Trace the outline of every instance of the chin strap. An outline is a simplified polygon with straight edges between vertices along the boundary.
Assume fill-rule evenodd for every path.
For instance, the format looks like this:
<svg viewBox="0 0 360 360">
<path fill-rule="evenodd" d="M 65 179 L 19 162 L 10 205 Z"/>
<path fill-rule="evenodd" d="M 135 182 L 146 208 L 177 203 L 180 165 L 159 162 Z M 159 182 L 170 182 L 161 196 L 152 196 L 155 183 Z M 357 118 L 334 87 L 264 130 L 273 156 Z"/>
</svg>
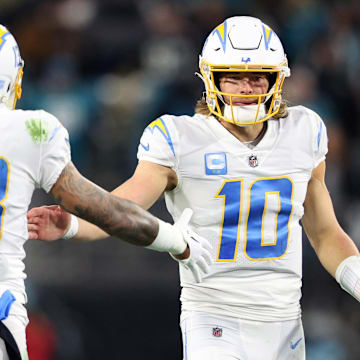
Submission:
<svg viewBox="0 0 360 360">
<path fill-rule="evenodd" d="M 229 119 L 233 119 L 233 123 L 238 126 L 243 127 L 249 126 L 254 124 L 259 119 L 263 119 L 266 115 L 266 111 L 264 103 L 257 105 L 236 106 L 232 106 L 225 104 L 223 113 L 225 117 Z"/>
</svg>

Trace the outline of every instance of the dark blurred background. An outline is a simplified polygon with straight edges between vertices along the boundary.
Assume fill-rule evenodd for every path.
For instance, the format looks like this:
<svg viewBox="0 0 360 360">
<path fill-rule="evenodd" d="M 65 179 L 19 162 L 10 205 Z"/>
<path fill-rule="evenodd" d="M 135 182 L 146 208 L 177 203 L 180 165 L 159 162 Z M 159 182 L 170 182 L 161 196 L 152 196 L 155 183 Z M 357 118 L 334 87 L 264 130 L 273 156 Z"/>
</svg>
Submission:
<svg viewBox="0 0 360 360">
<path fill-rule="evenodd" d="M 286 98 L 293 104 L 302 104 L 318 112 L 326 123 L 330 140 L 327 161 L 327 182 L 340 223 L 359 245 L 360 235 L 360 133 L 360 2 L 356 0 L 280 0 L 276 2 L 255 0 L 185 0 L 181 1 L 131 0 L 0 0 L 0 22 L 8 27 L 18 41 L 25 64 L 23 96 L 17 107 L 28 109 L 42 108 L 56 115 L 70 132 L 73 161 L 83 174 L 108 190 L 112 190 L 131 175 L 136 165 L 136 150 L 143 128 L 161 114 L 193 114 L 194 105 L 203 90 L 201 81 L 193 75 L 197 70 L 198 57 L 207 34 L 227 17 L 234 15 L 252 15 L 260 18 L 278 33 L 287 52 L 292 75 L 285 83 Z M 26 244 L 30 325 L 28 331 L 30 360 L 155 359 L 181 359 L 181 344 L 178 323 L 179 309 L 179 283 L 176 263 L 166 255 L 135 248 L 116 239 L 110 238 L 95 243 L 79 244 L 63 241 L 48 244 L 31 241 Z M 307 339 L 307 358 L 311 360 L 329 360 L 360 359 L 360 304 L 343 292 L 319 264 L 308 242 L 304 236 L 303 322 Z M 41 191 L 35 193 L 32 206 L 54 203 Z M 170 220 L 162 200 L 151 209 L 153 213 L 166 220 Z"/>
</svg>

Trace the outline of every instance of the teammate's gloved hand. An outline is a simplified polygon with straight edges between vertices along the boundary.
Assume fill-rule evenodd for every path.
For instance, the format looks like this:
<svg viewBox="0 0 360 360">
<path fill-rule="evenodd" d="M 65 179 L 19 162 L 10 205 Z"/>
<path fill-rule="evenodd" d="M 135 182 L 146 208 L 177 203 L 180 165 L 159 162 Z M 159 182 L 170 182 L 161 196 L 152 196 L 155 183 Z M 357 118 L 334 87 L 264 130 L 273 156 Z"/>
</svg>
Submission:
<svg viewBox="0 0 360 360">
<path fill-rule="evenodd" d="M 210 269 L 210 265 L 212 264 L 212 260 L 210 252 L 212 247 L 208 240 L 198 235 L 190 229 L 188 225 L 191 218 L 193 214 L 193 210 L 188 208 L 184 210 L 179 219 L 173 226 L 176 227 L 182 232 L 184 239 L 187 243 L 190 250 L 190 254 L 186 259 L 181 259 L 181 255 L 178 256 L 170 254 L 175 260 L 179 262 L 181 266 L 183 266 L 192 272 L 196 282 L 201 282 L 203 274 L 207 274 Z"/>
</svg>

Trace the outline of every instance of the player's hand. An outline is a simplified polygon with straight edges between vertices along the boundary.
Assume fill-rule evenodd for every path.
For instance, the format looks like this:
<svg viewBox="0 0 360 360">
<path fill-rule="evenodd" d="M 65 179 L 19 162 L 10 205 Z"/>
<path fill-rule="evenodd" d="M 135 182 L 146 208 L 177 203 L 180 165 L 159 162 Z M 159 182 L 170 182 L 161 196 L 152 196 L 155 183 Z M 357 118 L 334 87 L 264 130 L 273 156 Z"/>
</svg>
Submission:
<svg viewBox="0 0 360 360">
<path fill-rule="evenodd" d="M 45 206 L 33 208 L 28 211 L 27 215 L 28 225 L 29 239 L 36 239 L 46 241 L 53 241 L 63 237 L 67 230 L 70 225 L 71 219 L 71 214 L 63 210 L 60 206 L 56 205 L 50 206 Z"/>
<path fill-rule="evenodd" d="M 177 255 L 170 255 L 178 262 L 187 269 L 191 271 L 194 277 L 196 282 L 201 282 L 203 275 L 208 273 L 210 270 L 210 266 L 212 263 L 212 258 L 210 252 L 212 247 L 208 240 L 198 235 L 190 229 L 188 225 L 193 213 L 192 209 L 186 208 L 183 212 L 180 218 L 174 225 L 176 227 L 182 232 L 184 238 L 188 245 L 188 249 L 183 254 Z"/>
</svg>

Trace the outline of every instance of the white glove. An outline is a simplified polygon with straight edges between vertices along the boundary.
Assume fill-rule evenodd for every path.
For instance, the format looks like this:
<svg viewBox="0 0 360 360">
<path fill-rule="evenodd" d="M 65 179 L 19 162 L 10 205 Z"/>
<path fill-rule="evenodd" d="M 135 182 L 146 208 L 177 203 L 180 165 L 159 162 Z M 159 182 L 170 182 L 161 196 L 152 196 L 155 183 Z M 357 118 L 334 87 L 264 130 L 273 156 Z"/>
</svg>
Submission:
<svg viewBox="0 0 360 360">
<path fill-rule="evenodd" d="M 190 256 L 186 259 L 180 260 L 174 257 L 173 254 L 170 254 L 174 259 L 180 263 L 180 265 L 191 271 L 194 277 L 196 282 L 201 282 L 203 274 L 207 274 L 210 270 L 210 266 L 212 263 L 212 259 L 210 251 L 212 250 L 212 247 L 208 240 L 198 235 L 190 229 L 188 225 L 191 218 L 193 214 L 193 210 L 186 208 L 181 215 L 178 221 L 174 225 L 174 227 L 178 228 L 181 232 L 185 241 L 186 241 L 190 250 Z"/>
</svg>

